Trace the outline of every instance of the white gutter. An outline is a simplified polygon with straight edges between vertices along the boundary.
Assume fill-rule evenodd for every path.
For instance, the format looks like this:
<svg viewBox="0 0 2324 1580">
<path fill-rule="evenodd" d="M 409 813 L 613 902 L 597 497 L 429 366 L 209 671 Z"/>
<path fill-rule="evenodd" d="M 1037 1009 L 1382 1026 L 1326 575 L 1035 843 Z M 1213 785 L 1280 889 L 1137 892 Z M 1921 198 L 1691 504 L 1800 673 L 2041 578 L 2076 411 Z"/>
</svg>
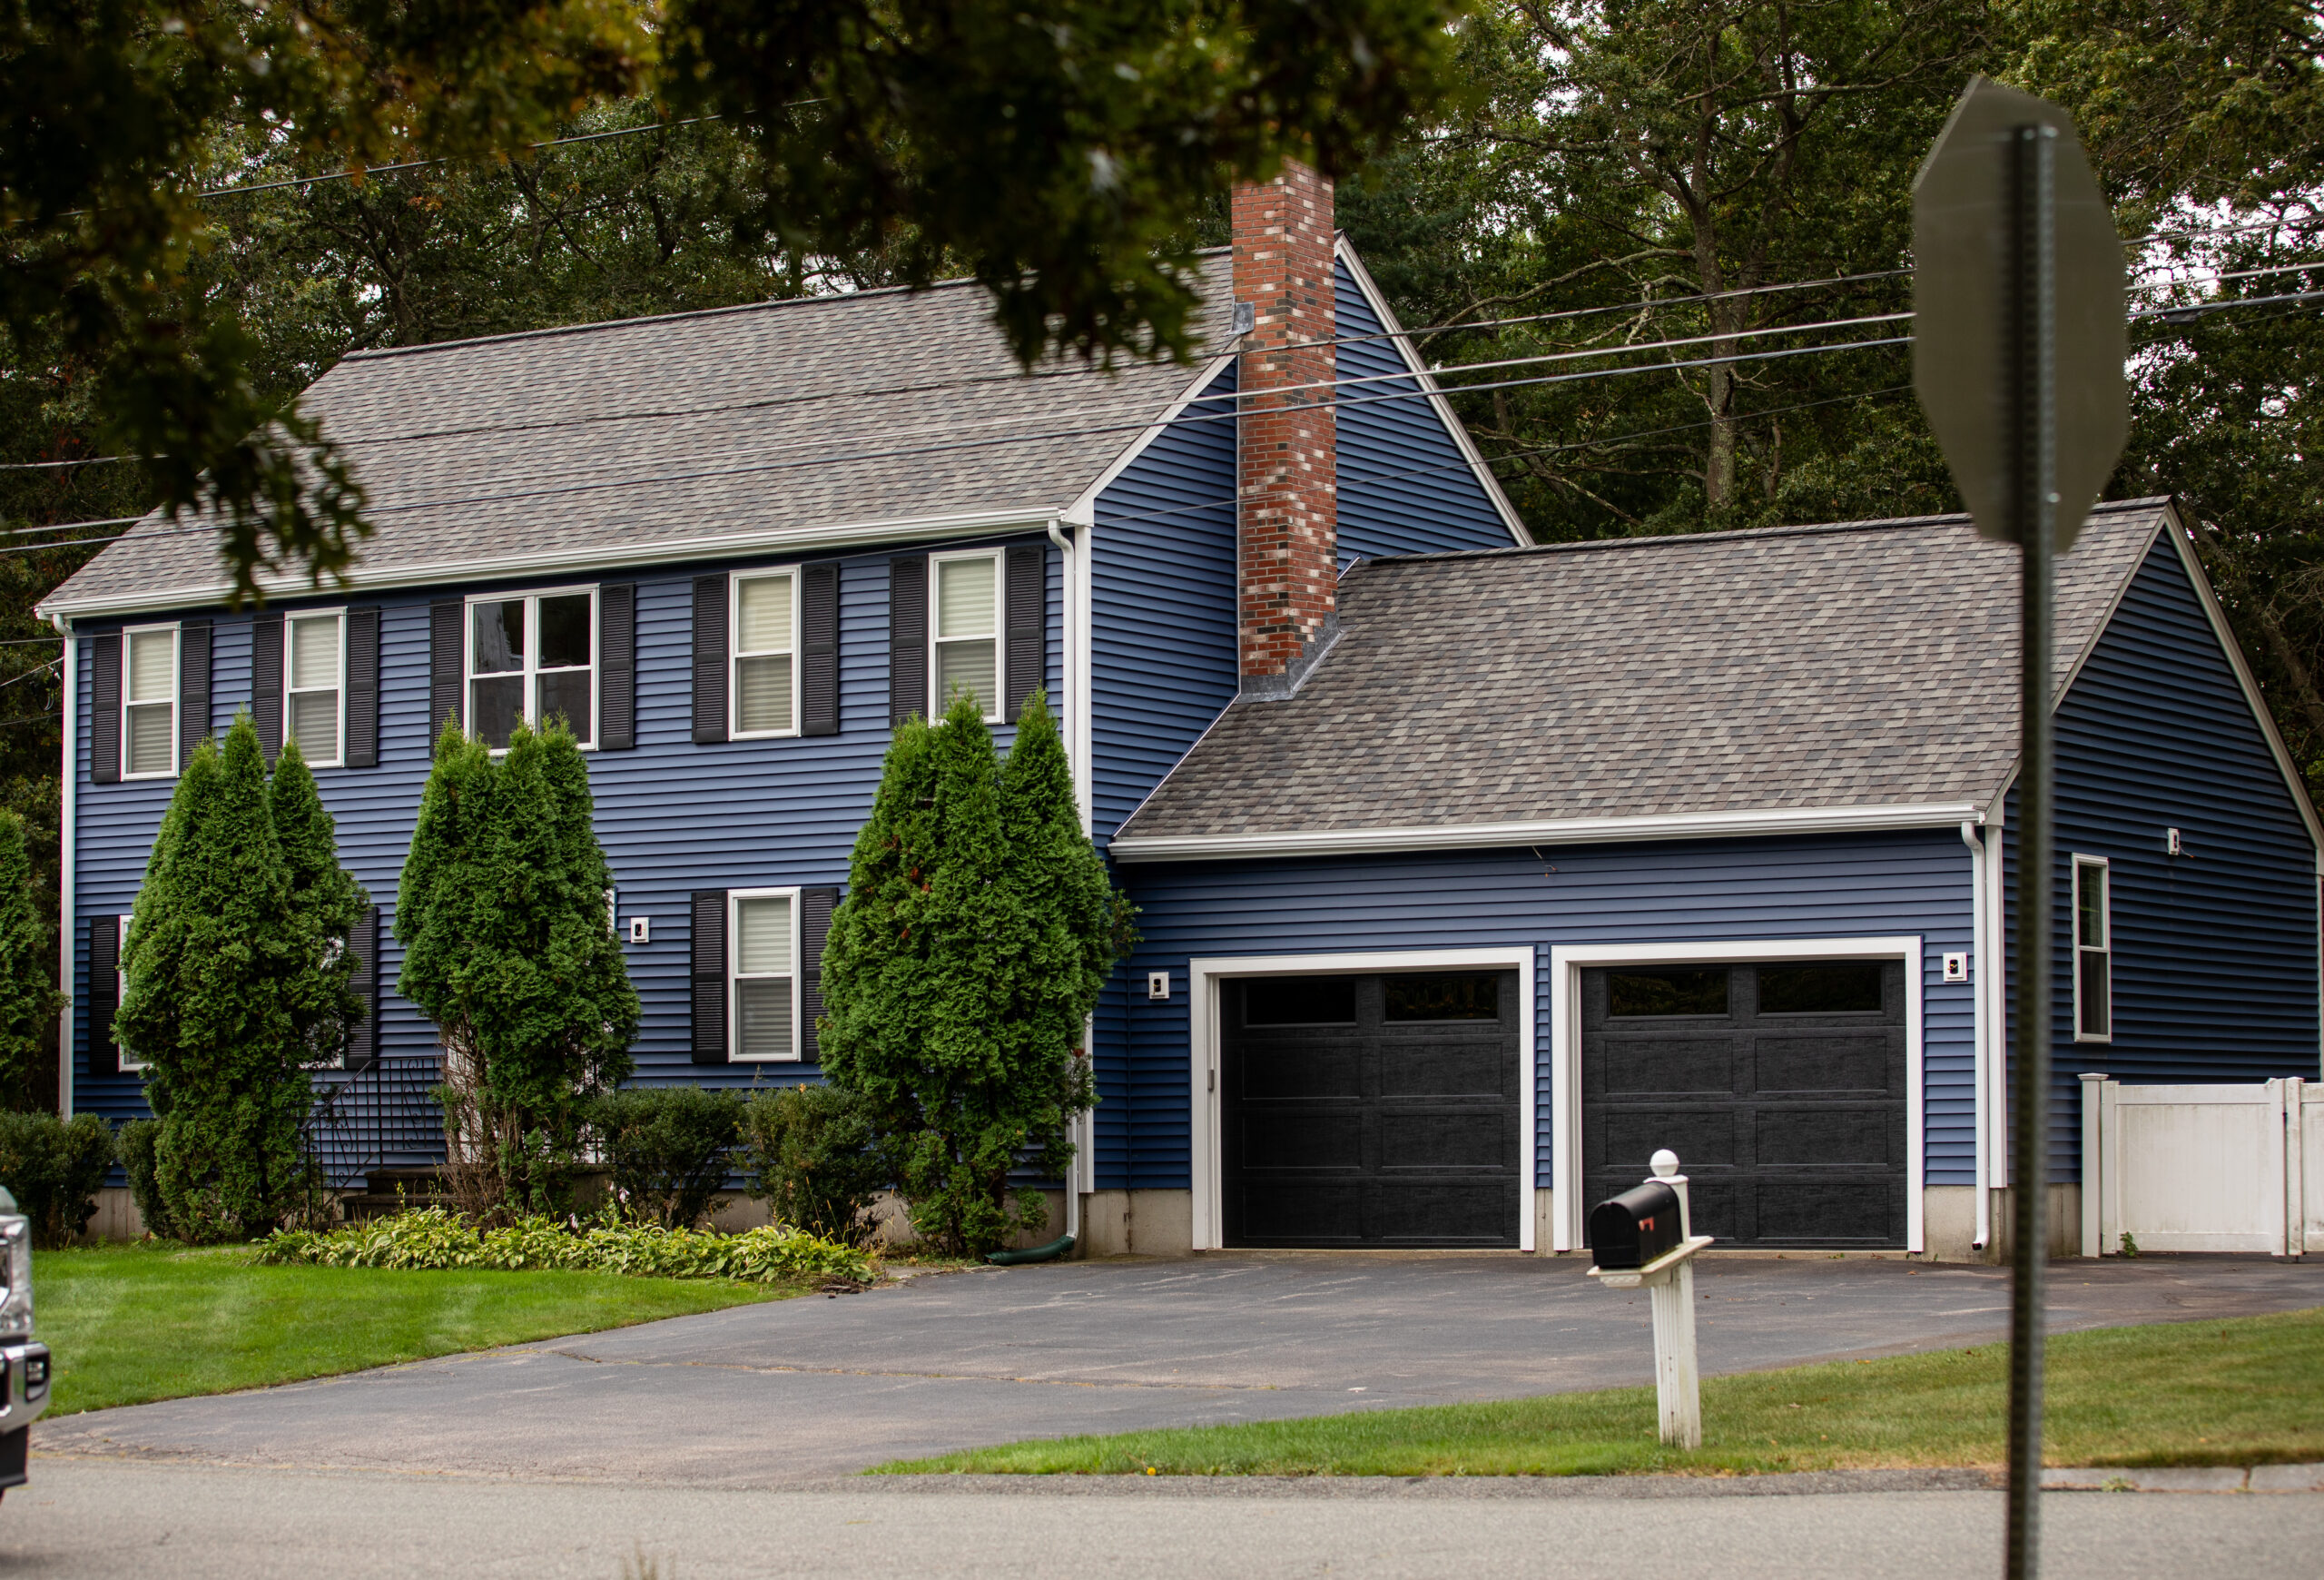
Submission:
<svg viewBox="0 0 2324 1580">
<path fill-rule="evenodd" d="M 67 1000 L 59 1016 L 59 1117 L 69 1121 L 74 1112 L 74 1012 L 72 997 L 76 933 L 76 806 L 77 645 L 68 617 L 52 615 L 52 623 L 63 637 L 61 724 L 62 748 L 59 919 L 60 983 Z"/>
<path fill-rule="evenodd" d="M 884 543 L 1029 530 L 1056 515 L 1053 504 L 1026 508 L 800 528 L 764 528 L 645 544 L 615 544 L 379 568 L 356 565 L 348 581 L 327 589 L 333 593 L 369 592 L 506 578 L 557 576 L 759 553 L 804 553 L 824 548 L 866 547 Z M 222 582 L 41 603 L 34 613 L 49 619 L 110 617 L 172 611 L 231 600 L 232 584 Z M 268 597 L 295 597 L 319 589 L 297 577 L 263 578 L 261 588 Z"/>
<path fill-rule="evenodd" d="M 1974 1172 L 1975 1200 L 1973 1247 L 1983 1250 L 1990 1237 L 1990 1209 L 1987 1181 L 1989 1150 L 1989 1119 L 1985 1100 L 1993 1032 L 1986 1011 L 1985 978 L 1995 959 L 1989 950 L 1986 875 L 1987 854 L 1974 821 L 1965 820 L 1960 825 L 1961 837 L 1970 852 L 1973 907 L 1972 970 L 1974 1114 Z"/>
<path fill-rule="evenodd" d="M 1300 831 L 1258 834 L 1116 836 L 1108 848 L 1118 862 L 1230 860 L 1494 848 L 1537 844 L 1593 844 L 1677 839 L 1929 829 L 1982 819 L 1981 808 L 1973 802 L 1935 804 L 1771 809 L 1756 811 L 1500 822 L 1492 824 Z"/>
</svg>

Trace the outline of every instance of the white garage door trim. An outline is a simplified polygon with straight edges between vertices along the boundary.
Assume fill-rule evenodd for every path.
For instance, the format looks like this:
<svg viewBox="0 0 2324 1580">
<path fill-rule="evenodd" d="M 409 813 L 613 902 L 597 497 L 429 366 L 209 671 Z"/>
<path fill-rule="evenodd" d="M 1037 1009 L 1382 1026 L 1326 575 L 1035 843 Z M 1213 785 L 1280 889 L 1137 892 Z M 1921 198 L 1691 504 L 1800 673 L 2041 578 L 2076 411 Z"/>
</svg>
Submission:
<svg viewBox="0 0 2324 1580">
<path fill-rule="evenodd" d="M 1860 959 L 1900 960 L 1905 963 L 1908 1250 L 1925 1251 L 1923 939 L 1912 936 L 1657 943 L 1641 944 L 1558 945 L 1551 949 L 1551 1067 L 1554 1249 L 1562 1252 L 1581 1247 L 1586 1209 L 1581 1190 L 1581 973 L 1585 968 L 1628 964 L 1732 964 L 1764 961 Z"/>
<path fill-rule="evenodd" d="M 1256 976 L 1349 974 L 1447 969 L 1515 969 L 1519 982 L 1521 1187 L 1519 1239 L 1521 1250 L 1535 1250 L 1533 1200 L 1536 1144 L 1536 948 L 1527 945 L 1503 948 L 1196 958 L 1190 960 L 1190 1174 L 1192 1188 L 1193 1249 L 1223 1248 L 1223 1206 L 1221 1102 L 1216 1078 L 1221 1038 L 1219 983 L 1228 979 Z"/>
</svg>

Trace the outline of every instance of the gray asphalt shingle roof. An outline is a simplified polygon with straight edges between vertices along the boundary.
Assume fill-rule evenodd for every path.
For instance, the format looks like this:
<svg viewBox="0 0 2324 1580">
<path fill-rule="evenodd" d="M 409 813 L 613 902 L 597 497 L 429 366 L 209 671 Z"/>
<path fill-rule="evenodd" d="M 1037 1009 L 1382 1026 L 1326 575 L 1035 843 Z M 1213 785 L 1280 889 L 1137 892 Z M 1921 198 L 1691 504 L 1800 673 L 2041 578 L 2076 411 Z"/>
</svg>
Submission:
<svg viewBox="0 0 2324 1580">
<path fill-rule="evenodd" d="M 1110 374 L 1069 362 L 1023 379 L 990 320 L 990 297 L 970 281 L 918 291 L 881 291 L 350 355 L 308 390 L 304 406 L 350 454 L 379 529 L 362 547 L 357 582 L 411 581 L 440 567 L 448 581 L 479 562 L 638 552 L 682 558 L 692 543 L 712 555 L 733 535 L 1070 505 L 1191 383 L 1193 370 L 1167 364 L 1129 364 Z M 224 584 L 209 534 L 149 518 L 77 572 L 45 602 L 57 608 L 182 589 L 190 604 L 212 597 Z M 1204 258 L 1203 341 L 1229 343 L 1230 262 L 1224 251 Z"/>
<path fill-rule="evenodd" d="M 1341 637 L 1292 698 L 1236 703 L 1117 836 L 1226 836 L 1785 809 L 1984 801 L 2002 785 L 2017 755 L 2017 551 L 1980 538 L 1963 516 L 1377 559 L 1350 569 L 1340 585 Z M 2062 685 L 2170 515 L 2166 500 L 2102 507 L 2058 571 L 2056 672 Z"/>
</svg>

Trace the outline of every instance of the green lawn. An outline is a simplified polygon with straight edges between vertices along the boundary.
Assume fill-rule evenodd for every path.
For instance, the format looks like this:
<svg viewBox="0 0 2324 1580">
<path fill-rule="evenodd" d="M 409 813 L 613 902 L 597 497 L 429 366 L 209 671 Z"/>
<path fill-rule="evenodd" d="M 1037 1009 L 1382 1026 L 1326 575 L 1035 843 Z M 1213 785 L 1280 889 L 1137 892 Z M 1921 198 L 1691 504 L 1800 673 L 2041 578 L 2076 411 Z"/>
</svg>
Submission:
<svg viewBox="0 0 2324 1580">
<path fill-rule="evenodd" d="M 1994 1343 L 1968 1349 L 1807 1367 L 1705 1381 L 1705 1447 L 1692 1454 L 1659 1446 L 1652 1388 L 1564 1395 L 1505 1402 L 1374 1411 L 1272 1423 L 1026 1442 L 880 1467 L 881 1472 L 1315 1475 L 1560 1475 L 1666 1472 L 1709 1474 L 1876 1466 L 2002 1465 L 2009 1349 Z M 2141 1466 L 2324 1461 L 2324 1308 L 2261 1318 L 2097 1330 L 2055 1337 L 2047 1346 L 2047 1461 L 2058 1465 Z"/>
<path fill-rule="evenodd" d="M 55 1355 L 54 1415 L 159 1399 L 232 1390 L 786 1298 L 805 1288 L 578 1272 L 427 1271 L 251 1265 L 248 1248 L 201 1249 L 142 1245 L 35 1253 L 35 1331 Z"/>
</svg>

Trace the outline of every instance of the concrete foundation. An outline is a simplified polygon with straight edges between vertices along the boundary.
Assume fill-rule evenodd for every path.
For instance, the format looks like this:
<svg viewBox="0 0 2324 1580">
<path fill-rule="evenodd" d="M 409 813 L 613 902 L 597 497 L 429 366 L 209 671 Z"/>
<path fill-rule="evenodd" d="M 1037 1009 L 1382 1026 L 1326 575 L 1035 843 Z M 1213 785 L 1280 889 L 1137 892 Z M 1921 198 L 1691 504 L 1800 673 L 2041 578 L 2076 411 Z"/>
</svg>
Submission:
<svg viewBox="0 0 2324 1580">
<path fill-rule="evenodd" d="M 2054 1184 L 2047 1187 L 2046 1254 L 2053 1260 L 2080 1258 L 2081 1187 L 2077 1184 Z M 2004 1189 L 1993 1192 L 1993 1221 L 1995 1252 L 1994 1261 L 2005 1263 L 2014 1255 L 2014 1190 Z"/>
<path fill-rule="evenodd" d="M 98 1190 L 95 1198 L 97 1211 L 84 1227 L 82 1238 L 84 1242 L 113 1241 L 132 1241 L 142 1239 L 146 1232 L 143 1219 L 129 1189 L 125 1187 L 110 1187 Z"/>
<path fill-rule="evenodd" d="M 1076 1257 L 1139 1256 L 1178 1257 L 1192 1255 L 1192 1194 L 1189 1190 L 1100 1190 L 1082 1197 L 1083 1234 Z"/>
</svg>

